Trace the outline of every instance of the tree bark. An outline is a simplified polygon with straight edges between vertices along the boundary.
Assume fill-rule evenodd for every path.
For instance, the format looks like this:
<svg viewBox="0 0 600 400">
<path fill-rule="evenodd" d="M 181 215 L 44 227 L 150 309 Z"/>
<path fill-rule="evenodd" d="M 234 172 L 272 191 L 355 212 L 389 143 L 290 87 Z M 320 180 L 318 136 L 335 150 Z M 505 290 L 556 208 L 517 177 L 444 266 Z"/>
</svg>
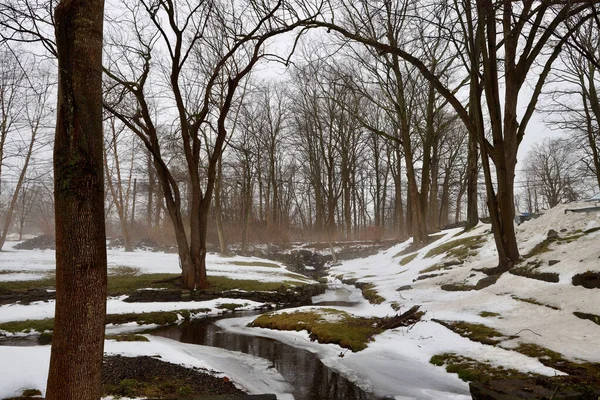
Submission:
<svg viewBox="0 0 600 400">
<path fill-rule="evenodd" d="M 46 400 L 98 400 L 101 396 L 101 371 L 105 330 L 107 269 L 104 209 L 104 187 L 102 163 L 103 138 L 102 133 L 102 68 L 103 0 L 62 0 L 55 12 L 59 73 L 57 119 L 54 150 L 56 245 L 56 307 L 51 357 L 46 396 Z"/>
</svg>

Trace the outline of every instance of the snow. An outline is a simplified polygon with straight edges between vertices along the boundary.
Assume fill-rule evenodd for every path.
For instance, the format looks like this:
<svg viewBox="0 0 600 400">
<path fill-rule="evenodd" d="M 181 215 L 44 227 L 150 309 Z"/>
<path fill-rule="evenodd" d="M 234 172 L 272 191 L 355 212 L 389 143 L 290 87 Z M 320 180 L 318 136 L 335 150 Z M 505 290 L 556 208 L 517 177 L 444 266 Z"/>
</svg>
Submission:
<svg viewBox="0 0 600 400">
<path fill-rule="evenodd" d="M 599 269 L 600 247 L 600 231 L 583 233 L 600 226 L 600 213 L 571 213 L 564 210 L 586 207 L 586 202 L 556 206 L 538 218 L 524 223 L 516 228 L 520 252 L 525 255 L 545 239 L 552 228 L 564 241 L 550 243 L 548 252 L 538 254 L 526 261 L 535 261 L 538 271 L 558 273 L 560 282 L 552 283 L 504 273 L 496 283 L 480 291 L 448 292 L 440 289 L 440 285 L 451 283 L 472 285 L 485 276 L 479 269 L 497 266 L 496 253 L 489 225 L 481 224 L 464 235 L 459 228 L 446 231 L 435 241 L 417 252 L 413 260 L 401 266 L 400 261 L 412 253 L 397 255 L 411 244 L 410 240 L 366 258 L 345 261 L 329 268 L 330 291 L 313 299 L 314 304 L 321 302 L 343 302 L 338 305 L 326 305 L 360 316 L 384 316 L 397 314 L 391 305 L 400 305 L 402 312 L 414 305 L 420 305 L 425 314 L 421 321 L 411 327 L 391 330 L 379 335 L 362 352 L 348 352 L 336 345 L 311 342 L 307 332 L 284 332 L 246 326 L 254 317 L 228 318 L 217 322 L 221 328 L 242 334 L 269 337 L 316 354 L 329 367 L 338 371 L 367 390 L 397 399 L 469 399 L 468 385 L 456 376 L 428 363 L 433 354 L 452 352 L 495 365 L 552 376 L 561 372 L 545 366 L 537 360 L 510 350 L 522 343 L 533 343 L 557 352 L 574 361 L 600 362 L 600 337 L 595 323 L 573 316 L 576 311 L 600 315 L 600 290 L 571 285 L 573 275 Z M 279 399 L 292 399 L 292 388 L 268 361 L 249 355 L 201 346 L 181 343 L 164 338 L 150 337 L 150 343 L 106 342 L 106 353 L 132 356 L 160 354 L 163 360 L 209 370 L 213 373 L 227 376 L 239 387 L 252 393 L 276 392 Z M 24 388 L 45 388 L 49 355 L 49 346 L 19 347 L 0 346 L 0 359 L 12 361 L 0 364 L 0 398 L 16 395 Z M 235 279 L 290 280 L 289 273 L 281 264 L 252 257 L 221 257 L 210 254 L 207 259 L 209 274 L 227 276 Z M 0 253 L 0 280 L 34 279 L 54 272 L 54 251 L 15 251 L 9 241 L 6 252 Z M 482 247 L 463 264 L 432 272 L 440 275 L 417 281 L 423 270 L 445 261 L 444 254 L 429 258 L 424 257 L 428 251 L 450 241 L 471 236 L 481 236 Z M 176 272 L 178 268 L 177 255 L 146 252 L 125 253 L 119 250 L 109 250 L 110 267 L 126 266 L 139 269 L 140 273 Z M 219 303 L 245 303 L 250 310 L 260 304 L 237 299 L 219 299 L 208 302 L 125 303 L 121 297 L 108 300 L 108 313 L 122 313 L 201 308 L 209 308 L 215 314 Z M 490 346 L 471 341 L 434 322 L 433 318 L 484 324 L 507 336 L 516 335 L 516 339 L 507 339 L 498 346 Z M 54 302 L 40 302 L 29 305 L 0 305 L 0 321 L 46 318 L 53 316 Z M 357 288 L 341 284 L 336 277 L 341 276 L 371 284 L 386 300 L 378 305 L 367 303 Z M 107 327 L 107 332 L 129 332 L 141 329 L 136 323 Z M 481 317 L 481 311 L 499 313 L 497 317 Z M 319 310 L 317 304 L 297 310 Z M 518 299 L 530 299 L 543 305 L 532 304 Z M 413 289 L 397 291 L 408 285 Z M 260 266 L 266 262 L 275 266 Z"/>
<path fill-rule="evenodd" d="M 255 257 L 234 256 L 230 257 L 223 257 L 217 254 L 208 253 L 206 257 L 208 275 L 221 276 L 239 280 L 252 279 L 258 279 L 264 282 L 277 282 L 285 280 L 290 281 L 311 282 L 311 280 L 299 274 L 293 274 L 280 263 Z M 14 247 L 18 242 L 7 242 L 4 249 L 0 254 L 0 281 L 34 280 L 51 275 L 55 272 L 55 250 L 15 250 Z M 107 254 L 109 274 L 116 268 L 125 266 L 145 274 L 176 273 L 180 271 L 179 262 L 177 254 L 147 251 L 126 252 L 120 249 L 108 249 Z M 253 263 L 266 265 L 252 265 Z"/>
<path fill-rule="evenodd" d="M 226 376 L 230 378 L 237 387 L 252 394 L 256 394 L 268 392 L 276 394 L 280 400 L 294 399 L 291 394 L 291 387 L 275 369 L 269 368 L 270 364 L 266 360 L 240 353 L 200 346 L 181 343 L 167 339 L 147 336 L 150 342 L 135 342 L 135 346 L 130 343 L 107 340 L 105 344 L 105 354 L 110 355 L 120 355 L 131 357 L 146 355 L 159 356 L 162 361 L 203 369 L 212 374 L 219 377 Z M 21 347 L 1 346 L 2 360 L 11 360 L 0 364 L 0 398 L 12 397 L 20 395 L 24 389 L 39 388 L 44 395 L 47 378 L 50 355 L 50 346 Z"/>
</svg>

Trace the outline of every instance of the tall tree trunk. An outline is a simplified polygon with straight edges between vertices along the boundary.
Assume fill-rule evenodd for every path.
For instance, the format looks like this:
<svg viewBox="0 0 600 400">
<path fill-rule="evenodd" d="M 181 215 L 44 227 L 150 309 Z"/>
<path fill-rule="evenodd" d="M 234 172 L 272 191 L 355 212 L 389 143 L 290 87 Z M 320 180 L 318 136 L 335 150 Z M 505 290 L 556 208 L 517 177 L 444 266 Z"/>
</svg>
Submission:
<svg viewBox="0 0 600 400">
<path fill-rule="evenodd" d="M 473 228 L 479 223 L 478 200 L 478 180 L 479 176 L 478 153 L 478 145 L 476 139 L 473 135 L 469 135 L 469 144 L 467 166 L 467 221 L 465 229 L 467 230 Z"/>
<path fill-rule="evenodd" d="M 150 228 L 152 227 L 153 205 L 153 200 L 155 184 L 155 180 L 154 167 L 152 161 L 152 154 L 148 153 L 147 165 L 148 181 L 148 191 L 146 213 L 146 219 L 147 227 Z"/>
<path fill-rule="evenodd" d="M 223 174 L 222 173 L 222 160 L 223 159 L 219 158 L 217 170 L 217 178 L 215 184 L 215 190 L 214 201 L 215 205 L 214 209 L 215 215 L 216 227 L 219 241 L 220 255 L 227 255 L 228 253 L 227 243 L 225 237 L 223 226 L 222 209 L 221 199 Z"/>
<path fill-rule="evenodd" d="M 102 163 L 103 136 L 102 131 L 102 66 L 103 0 L 63 0 L 55 10 L 56 36 L 59 70 L 57 118 L 54 152 L 54 176 L 56 239 L 56 308 L 46 400 L 96 400 L 101 398 L 101 373 L 105 327 L 107 279 L 106 241 L 104 211 L 104 187 Z"/>
</svg>

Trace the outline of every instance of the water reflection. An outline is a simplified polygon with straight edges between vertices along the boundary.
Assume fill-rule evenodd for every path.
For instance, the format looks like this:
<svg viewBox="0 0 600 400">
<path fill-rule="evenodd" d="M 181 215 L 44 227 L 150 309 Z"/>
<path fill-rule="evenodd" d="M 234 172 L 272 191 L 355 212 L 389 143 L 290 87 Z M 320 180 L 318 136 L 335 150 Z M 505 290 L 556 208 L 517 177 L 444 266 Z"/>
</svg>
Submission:
<svg viewBox="0 0 600 400">
<path fill-rule="evenodd" d="M 294 396 L 296 400 L 321 400 L 325 399 L 334 400 L 377 400 L 378 398 L 365 392 L 338 373 L 329 369 L 313 354 L 306 350 L 295 348 L 272 339 L 245 335 L 225 331 L 214 324 L 214 319 L 206 319 L 193 321 L 155 331 L 152 334 L 187 343 L 204 345 L 242 352 L 270 360 L 272 364 L 294 388 Z"/>
</svg>

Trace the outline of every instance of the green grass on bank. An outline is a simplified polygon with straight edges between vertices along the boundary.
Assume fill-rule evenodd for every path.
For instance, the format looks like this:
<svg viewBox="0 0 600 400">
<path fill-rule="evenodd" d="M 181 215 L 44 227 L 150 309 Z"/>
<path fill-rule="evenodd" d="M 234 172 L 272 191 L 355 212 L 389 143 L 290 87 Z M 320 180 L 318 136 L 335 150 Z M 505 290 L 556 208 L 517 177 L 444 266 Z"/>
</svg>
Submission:
<svg viewBox="0 0 600 400">
<path fill-rule="evenodd" d="M 318 311 L 298 311 L 291 313 L 268 313 L 260 316 L 252 322 L 249 326 L 280 330 L 295 331 L 307 330 L 311 339 L 316 340 L 320 343 L 333 343 L 355 352 L 365 349 L 374 336 L 383 330 L 376 327 L 377 319 L 357 317 L 351 315 L 343 311 L 325 308 Z"/>
<path fill-rule="evenodd" d="M 136 289 L 150 288 L 181 289 L 181 279 L 177 279 L 180 274 L 144 274 L 138 275 L 128 274 L 108 276 L 108 292 L 109 296 L 116 296 L 133 293 Z M 272 282 L 255 280 L 239 279 L 233 279 L 221 276 L 209 276 L 210 288 L 206 291 L 219 291 L 236 289 L 248 291 L 275 291 L 291 287 L 304 285 L 310 282 L 302 276 L 297 274 L 289 273 L 281 276 L 282 281 L 278 282 Z M 25 291 L 33 289 L 46 289 L 55 287 L 55 277 L 37 280 L 25 281 L 10 281 L 0 282 L 0 293 L 11 291 Z"/>
</svg>

